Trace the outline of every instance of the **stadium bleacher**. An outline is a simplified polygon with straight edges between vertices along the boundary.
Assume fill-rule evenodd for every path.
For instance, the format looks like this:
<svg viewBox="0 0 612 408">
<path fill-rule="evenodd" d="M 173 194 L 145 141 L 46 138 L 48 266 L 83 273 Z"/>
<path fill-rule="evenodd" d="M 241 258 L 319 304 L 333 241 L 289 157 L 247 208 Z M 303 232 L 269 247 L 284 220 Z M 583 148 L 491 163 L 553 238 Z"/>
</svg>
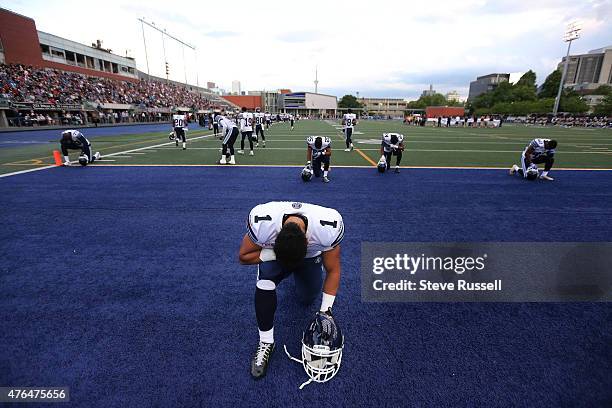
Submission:
<svg viewBox="0 0 612 408">
<path fill-rule="evenodd" d="M 88 105 L 101 111 L 105 104 L 129 105 L 131 110 L 146 112 L 162 109 L 170 109 L 178 107 L 189 108 L 194 112 L 218 107 L 227 108 L 233 105 L 214 94 L 191 90 L 176 83 L 153 80 L 122 81 L 51 69 L 46 69 L 18 64 L 0 64 L 0 99 L 8 103 L 28 103 L 57 105 L 60 112 L 59 105 Z"/>
</svg>

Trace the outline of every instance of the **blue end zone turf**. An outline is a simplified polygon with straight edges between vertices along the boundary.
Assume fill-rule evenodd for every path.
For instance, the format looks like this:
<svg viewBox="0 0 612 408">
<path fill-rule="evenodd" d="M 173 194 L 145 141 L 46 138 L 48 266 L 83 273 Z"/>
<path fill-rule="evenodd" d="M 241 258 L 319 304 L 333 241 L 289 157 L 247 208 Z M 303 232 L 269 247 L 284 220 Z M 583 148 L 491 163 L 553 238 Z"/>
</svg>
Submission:
<svg viewBox="0 0 612 408">
<path fill-rule="evenodd" d="M 359 265 L 361 241 L 609 241 L 612 233 L 612 172 L 553 172 L 554 183 L 528 182 L 494 170 L 403 170 L 402 174 L 379 174 L 373 169 L 333 169 L 330 184 L 301 182 L 298 168 L 94 167 L 56 168 L 0 180 L 0 209 L 2 217 L 0 283 L 0 386 L 70 386 L 73 405 L 82 407 L 269 406 L 359 406 L 604 406 L 612 402 L 612 307 L 609 303 L 517 304 L 371 304 L 361 303 Z M 238 265 L 237 253 L 250 207 L 271 200 L 296 200 L 332 206 L 342 213 L 347 231 L 342 245 L 343 279 L 334 312 L 347 338 L 341 370 L 329 383 L 296 389 L 307 378 L 302 368 L 285 357 L 282 344 L 298 355 L 301 334 L 319 303 L 307 309 L 292 300 L 292 280 L 281 283 L 275 331 L 278 345 L 267 378 L 255 383 L 249 376 L 249 361 L 258 340 L 253 305 L 256 268 Z M 537 259 L 526 259 L 516 268 L 528 268 L 538 274 Z"/>
</svg>

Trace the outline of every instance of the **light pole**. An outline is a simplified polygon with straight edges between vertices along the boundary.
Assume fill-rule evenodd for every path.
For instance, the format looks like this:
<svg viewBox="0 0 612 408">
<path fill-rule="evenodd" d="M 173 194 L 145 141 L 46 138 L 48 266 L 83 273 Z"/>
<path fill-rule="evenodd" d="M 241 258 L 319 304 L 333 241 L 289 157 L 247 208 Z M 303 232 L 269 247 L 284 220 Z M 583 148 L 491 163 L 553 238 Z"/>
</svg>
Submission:
<svg viewBox="0 0 612 408">
<path fill-rule="evenodd" d="M 570 54 L 570 50 L 572 41 L 578 39 L 580 32 L 581 28 L 577 22 L 573 22 L 568 25 L 564 37 L 564 41 L 568 43 L 568 47 L 561 79 L 556 99 L 555 100 L 553 111 L 553 115 L 556 116 L 558 111 L 561 96 L 568 67 Z"/>
</svg>

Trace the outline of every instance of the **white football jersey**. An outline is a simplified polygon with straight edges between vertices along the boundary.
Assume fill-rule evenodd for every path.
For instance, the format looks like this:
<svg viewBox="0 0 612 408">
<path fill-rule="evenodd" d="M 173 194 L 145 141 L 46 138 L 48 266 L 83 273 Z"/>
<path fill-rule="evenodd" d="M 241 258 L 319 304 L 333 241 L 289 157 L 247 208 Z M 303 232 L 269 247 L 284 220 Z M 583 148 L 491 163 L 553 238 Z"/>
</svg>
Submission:
<svg viewBox="0 0 612 408">
<path fill-rule="evenodd" d="M 240 130 L 243 131 L 253 131 L 253 113 L 249 112 L 244 112 L 239 115 L 240 125 Z"/>
<path fill-rule="evenodd" d="M 317 136 L 309 136 L 306 141 L 307 145 L 311 147 L 313 151 L 320 152 L 325 150 L 326 148 L 331 147 L 331 139 L 328 137 L 318 136 L 322 138 L 322 144 L 320 149 L 315 148 L 315 140 Z"/>
<path fill-rule="evenodd" d="M 385 152 L 389 152 L 395 148 L 403 142 L 404 137 L 402 134 L 394 133 L 383 133 L 382 138 L 382 142 L 383 148 Z M 391 139 L 393 135 L 397 136 L 398 140 L 396 144 L 392 144 Z"/>
<path fill-rule="evenodd" d="M 306 258 L 312 258 L 318 256 L 323 252 L 328 251 L 339 245 L 344 236 L 344 227 L 341 215 L 334 209 L 306 203 L 285 201 L 277 201 L 258 205 L 251 210 L 247 222 L 247 231 L 249 236 L 254 243 L 264 248 L 273 248 L 276 238 L 282 227 L 284 219 L 290 215 L 300 215 L 307 221 L 306 234 L 308 244 Z"/>
<path fill-rule="evenodd" d="M 264 123 L 264 117 L 265 117 L 264 113 L 258 112 L 256 112 L 252 115 L 254 115 L 254 119 L 256 127 L 257 126 L 262 126 Z"/>
<path fill-rule="evenodd" d="M 236 127 L 236 124 L 230 119 L 224 116 L 220 115 L 219 114 L 216 118 L 218 124 L 224 128 L 229 129 Z"/>
<path fill-rule="evenodd" d="M 172 116 L 173 126 L 174 128 L 178 128 L 187 129 L 187 124 L 186 115 L 182 114 L 175 114 L 173 115 Z"/>
<path fill-rule="evenodd" d="M 271 119 L 271 114 L 267 113 L 265 115 L 264 113 L 265 121 L 270 121 Z"/>
<path fill-rule="evenodd" d="M 80 131 L 76 130 L 66 130 L 62 132 L 62 134 L 69 133 L 70 133 L 71 139 L 76 142 L 77 141 L 81 140 L 82 141 L 83 139 L 87 140 Z"/>
<path fill-rule="evenodd" d="M 533 156 L 536 157 L 545 154 L 554 154 L 556 149 L 546 149 L 544 143 L 550 141 L 550 139 L 546 139 L 536 138 L 531 141 L 524 150 L 522 155 L 525 156 L 525 154 L 530 147 L 534 148 L 533 149 Z"/>
<path fill-rule="evenodd" d="M 356 121 L 356 114 L 352 113 L 347 113 L 343 115 L 344 125 L 345 128 L 354 128 Z"/>
</svg>

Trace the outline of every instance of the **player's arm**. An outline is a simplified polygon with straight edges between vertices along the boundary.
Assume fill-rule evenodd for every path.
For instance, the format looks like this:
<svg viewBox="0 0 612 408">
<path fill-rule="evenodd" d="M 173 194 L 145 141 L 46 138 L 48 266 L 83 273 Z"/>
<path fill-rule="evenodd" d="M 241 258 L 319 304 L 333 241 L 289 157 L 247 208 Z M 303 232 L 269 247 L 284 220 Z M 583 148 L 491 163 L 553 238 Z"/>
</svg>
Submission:
<svg viewBox="0 0 612 408">
<path fill-rule="evenodd" d="M 340 253 L 340 245 L 338 245 L 330 250 L 322 253 L 323 265 L 326 271 L 326 276 L 323 285 L 323 292 L 329 295 L 336 296 L 337 292 L 339 288 L 341 272 Z"/>
<path fill-rule="evenodd" d="M 309 145 L 308 144 L 307 151 L 307 161 L 310 162 L 312 161 L 312 147 Z"/>
<path fill-rule="evenodd" d="M 239 251 L 239 260 L 241 264 L 248 265 L 253 264 L 257 264 L 261 262 L 260 256 L 262 249 L 262 247 L 253 242 L 251 238 L 246 233 L 241 243 Z"/>
<path fill-rule="evenodd" d="M 534 148 L 531 146 L 529 146 L 524 155 L 525 157 L 525 163 L 528 167 L 531 163 L 531 158 L 534 151 Z"/>
<path fill-rule="evenodd" d="M 325 155 L 330 156 L 332 155 L 332 152 L 330 147 L 327 147 L 324 152 Z"/>
</svg>

